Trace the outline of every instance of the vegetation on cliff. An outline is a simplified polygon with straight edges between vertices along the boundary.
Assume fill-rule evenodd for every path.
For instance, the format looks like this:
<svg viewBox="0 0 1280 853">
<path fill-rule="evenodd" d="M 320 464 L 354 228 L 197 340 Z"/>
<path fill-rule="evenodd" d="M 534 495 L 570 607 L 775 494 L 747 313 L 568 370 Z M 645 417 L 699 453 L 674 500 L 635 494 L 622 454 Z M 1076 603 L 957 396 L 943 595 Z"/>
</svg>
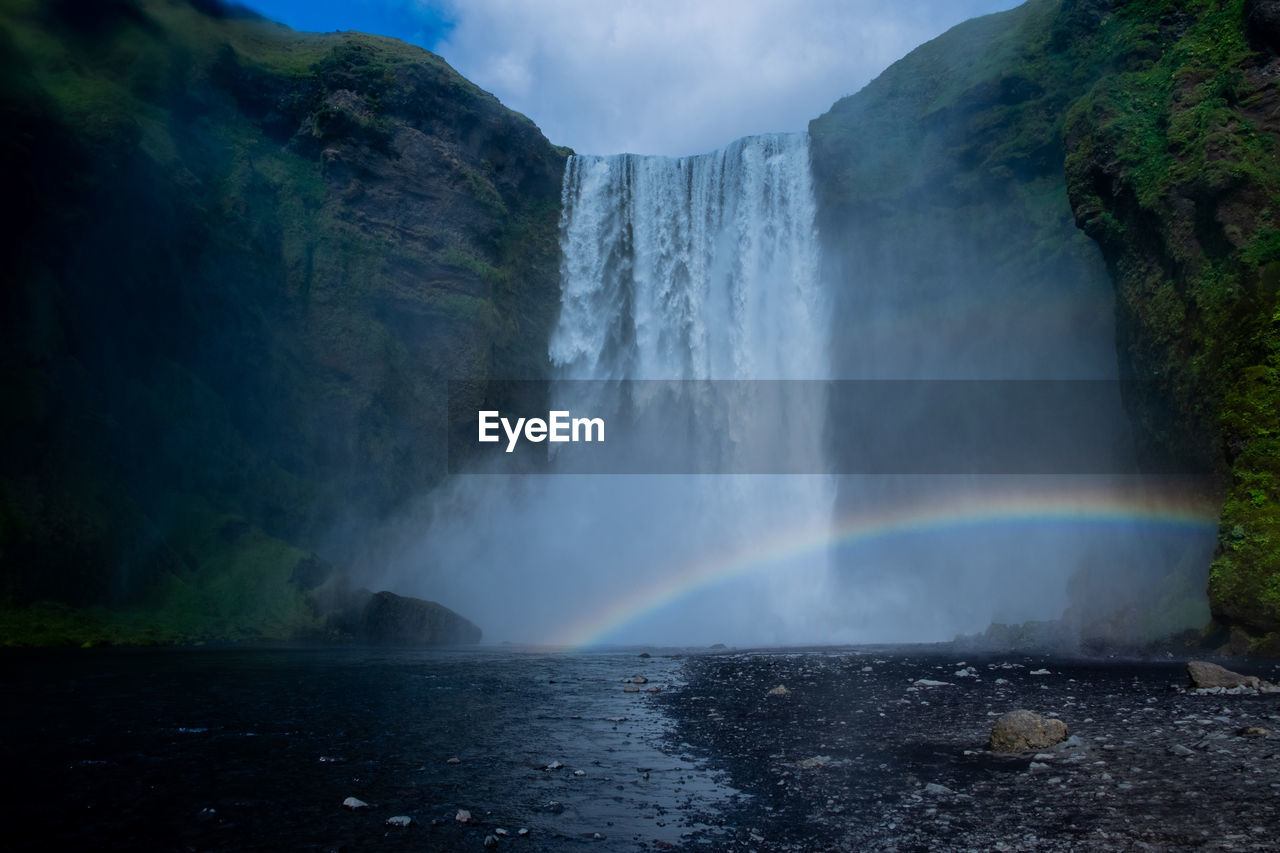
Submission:
<svg viewBox="0 0 1280 853">
<path fill-rule="evenodd" d="M 1280 179 L 1276 4 L 1262 0 L 1033 0 L 1012 12 L 971 21 L 917 50 L 858 95 L 843 101 L 811 125 L 824 229 L 838 262 L 868 267 L 847 248 L 856 241 L 849 230 L 886 215 L 911 234 L 938 220 L 971 236 L 996 277 L 1011 275 L 1034 281 L 1048 275 L 1064 288 L 1063 265 L 1077 263 L 1079 285 L 1092 273 L 1071 256 L 1079 244 L 1061 226 L 1069 216 L 1100 246 L 1114 283 L 1117 343 L 1122 378 L 1140 379 L 1126 402 L 1145 459 L 1171 454 L 1213 466 L 1223 501 L 1218 549 L 1206 582 L 1214 618 L 1237 629 L 1236 649 L 1280 651 L 1280 452 L 1279 339 L 1280 227 L 1275 221 Z M 902 279 L 929 274 L 928 259 L 915 259 Z"/>
<path fill-rule="evenodd" d="M 489 377 L 536 378 L 545 370 L 545 344 L 558 302 L 556 228 L 565 151 L 429 53 L 394 40 L 358 34 L 304 35 L 211 0 L 5 0 L 0 6 L 1 185 L 11 213 L 1 238 L 10 267 L 1 292 L 0 602 L 5 641 L 278 637 L 323 630 L 307 598 L 354 544 L 347 532 L 396 510 L 444 475 L 447 380 L 471 380 L 480 396 Z"/>
<path fill-rule="evenodd" d="M 1220 522 L 1219 547 L 1209 575 L 1210 602 L 1217 620 L 1239 630 L 1235 648 L 1280 652 L 1280 461 L 1280 387 L 1280 318 L 1275 301 L 1280 280 L 1280 226 L 1275 219 L 1280 191 L 1280 88 L 1277 84 L 1274 35 L 1249 23 L 1250 13 L 1267 4 L 1230 0 L 1179 3 L 1151 1 L 1119 4 L 1099 20 L 1112 67 L 1072 109 L 1067 121 L 1069 187 L 1079 223 L 1102 245 L 1116 281 L 1124 363 L 1134 377 L 1151 381 L 1158 400 L 1135 400 L 1132 408 L 1153 444 L 1206 455 L 1216 466 L 1225 495 Z M 1149 413 L 1169 403 L 1184 418 L 1160 423 Z"/>
</svg>

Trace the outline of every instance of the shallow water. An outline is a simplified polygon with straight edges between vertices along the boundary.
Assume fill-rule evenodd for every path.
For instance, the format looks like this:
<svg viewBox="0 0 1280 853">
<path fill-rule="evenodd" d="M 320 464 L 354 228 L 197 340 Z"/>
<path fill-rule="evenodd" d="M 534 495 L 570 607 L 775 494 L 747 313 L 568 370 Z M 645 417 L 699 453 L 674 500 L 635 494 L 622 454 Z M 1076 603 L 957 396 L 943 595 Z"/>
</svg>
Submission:
<svg viewBox="0 0 1280 853">
<path fill-rule="evenodd" d="M 13 652 L 0 656 L 3 785 L 1 838 L 8 849 L 209 850 L 483 850 L 486 837 L 505 828 L 498 850 L 953 850 L 1197 849 L 1280 850 L 1280 695 L 1224 696 L 1187 693 L 1183 661 L 1078 660 L 1019 654 L 985 656 L 939 647 L 692 652 L 623 650 L 571 654 L 499 646 L 465 650 L 312 649 Z M 1060 716 L 1076 738 L 1043 754 L 995 755 L 984 749 L 992 718 L 1018 706 Z M 1280 681 L 1280 665 L 1240 660 L 1242 670 Z M 649 680 L 634 694 L 623 688 L 637 673 Z M 353 795 L 371 806 L 358 812 L 341 807 Z M 413 818 L 407 829 L 384 824 L 396 814 Z M 458 809 L 471 811 L 474 823 L 455 823 Z M 1265 736 L 1243 736 L 1250 727 L 1269 730 Z"/>
<path fill-rule="evenodd" d="M 47 848 L 53 840 L 99 849 L 482 849 L 484 837 L 504 827 L 522 850 L 559 849 L 605 840 L 609 849 L 627 849 L 673 843 L 698 825 L 684 816 L 709 813 L 736 793 L 698 766 L 667 736 L 669 727 L 646 688 L 677 683 L 681 660 L 669 654 L 640 659 L 636 651 L 570 655 L 507 648 L 441 651 L 327 648 L 296 650 L 93 651 L 76 654 L 11 654 L 5 659 L 4 748 L 7 839 L 18 847 Z M 623 681 L 639 673 L 649 680 L 637 693 L 625 693 Z M 384 826 L 394 814 L 413 818 L 407 830 Z M 340 807 L 350 795 L 372 807 L 355 812 Z M 470 810 L 476 822 L 463 827 L 453 820 L 458 809 Z M 539 769 L 558 760 L 559 770 Z"/>
</svg>

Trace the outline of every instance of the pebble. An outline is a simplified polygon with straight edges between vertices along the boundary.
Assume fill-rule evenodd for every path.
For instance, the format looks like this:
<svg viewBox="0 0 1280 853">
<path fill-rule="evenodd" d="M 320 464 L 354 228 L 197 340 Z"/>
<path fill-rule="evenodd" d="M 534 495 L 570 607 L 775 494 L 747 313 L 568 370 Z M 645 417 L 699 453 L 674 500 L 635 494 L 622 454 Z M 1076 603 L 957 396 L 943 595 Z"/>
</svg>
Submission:
<svg viewBox="0 0 1280 853">
<path fill-rule="evenodd" d="M 953 795 L 955 792 L 951 789 L 943 785 L 935 783 L 927 783 L 924 788 L 924 793 L 933 796 L 946 796 Z"/>
<path fill-rule="evenodd" d="M 456 823 L 463 824 L 468 823 L 472 821 L 472 815 L 469 810 L 459 809 L 456 813 L 454 819 Z"/>
<path fill-rule="evenodd" d="M 341 805 L 344 807 L 353 810 L 357 810 L 369 808 L 369 804 L 353 796 L 346 797 Z"/>
<path fill-rule="evenodd" d="M 778 685 L 771 689 L 767 693 L 768 696 L 786 696 L 791 692 L 783 685 Z"/>
<path fill-rule="evenodd" d="M 407 827 L 412 824 L 412 820 L 409 816 L 403 815 L 398 815 L 388 818 L 385 822 L 386 826 L 399 827 Z"/>
<path fill-rule="evenodd" d="M 1180 744 L 1175 744 L 1169 748 L 1169 752 L 1175 755 L 1183 757 L 1194 755 L 1194 751 Z"/>
</svg>

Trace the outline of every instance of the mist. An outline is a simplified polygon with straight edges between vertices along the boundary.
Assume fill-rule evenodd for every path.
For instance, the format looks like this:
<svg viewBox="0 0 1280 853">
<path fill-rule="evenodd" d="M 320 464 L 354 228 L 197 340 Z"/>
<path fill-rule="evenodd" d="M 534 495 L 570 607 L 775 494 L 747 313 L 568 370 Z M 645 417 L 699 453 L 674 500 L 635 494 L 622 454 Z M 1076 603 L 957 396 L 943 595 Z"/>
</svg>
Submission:
<svg viewBox="0 0 1280 853">
<path fill-rule="evenodd" d="M 983 261 L 983 244 L 943 217 L 930 224 L 931 251 L 923 256 L 881 224 L 852 230 L 855 239 L 821 253 L 806 136 L 751 137 L 703 157 L 574 157 L 565 175 L 560 314 L 548 351 L 558 375 L 547 391 L 554 408 L 605 416 L 611 439 L 596 449 L 599 470 L 575 462 L 575 448 L 532 445 L 542 473 L 514 474 L 503 456 L 475 462 L 400 522 L 361 563 L 372 584 L 437 600 L 482 624 L 488 640 L 543 644 L 782 645 L 945 641 L 999 624 L 1052 623 L 1037 639 L 1058 644 L 1149 639 L 1207 620 L 1201 573 L 1212 549 L 1211 511 L 1195 480 L 1138 476 L 1116 363 L 1110 284 L 1096 251 L 1066 235 L 1052 274 L 1028 281 Z M 1055 447 L 1043 451 L 1044 466 L 999 473 L 918 470 L 912 448 L 893 448 L 894 435 L 908 432 L 945 448 L 955 420 L 934 421 L 937 384 L 909 381 L 878 411 L 853 413 L 875 430 L 852 431 L 822 384 L 759 381 L 822 380 L 1095 380 L 1080 443 L 1102 448 L 1103 467 L 1055 471 Z M 1013 403 L 993 413 L 1014 435 L 1045 417 Z M 850 459 L 886 458 L 887 471 L 864 475 Z M 754 392 L 766 387 L 805 388 L 788 399 Z M 759 473 L 784 457 L 789 475 Z M 643 383 L 668 379 L 660 394 Z"/>
</svg>

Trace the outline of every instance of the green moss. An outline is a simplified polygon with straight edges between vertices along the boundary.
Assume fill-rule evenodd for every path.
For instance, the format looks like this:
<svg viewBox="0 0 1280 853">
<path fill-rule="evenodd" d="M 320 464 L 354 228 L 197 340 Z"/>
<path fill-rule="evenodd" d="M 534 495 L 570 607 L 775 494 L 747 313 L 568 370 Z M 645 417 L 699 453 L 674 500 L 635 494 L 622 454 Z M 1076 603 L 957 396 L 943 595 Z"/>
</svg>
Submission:
<svg viewBox="0 0 1280 853">
<path fill-rule="evenodd" d="M 532 126 L 429 53 L 395 40 L 357 34 L 304 35 L 256 18 L 207 15 L 181 0 L 139 0 L 111 5 L 89 33 L 56 4 L 3 0 L 0 4 L 0 110 L 9 131 L 0 142 L 7 168 L 0 188 L 25 217 L 2 236 L 15 286 L 6 296 L 0 362 L 6 381 L 0 440 L 31 452 L 7 455 L 0 470 L 0 600 L 12 618 L 6 641 L 36 642 L 35 634 L 114 642 L 279 637 L 312 632 L 314 620 L 290 573 L 302 556 L 331 545 L 334 523 L 381 518 L 439 482 L 444 472 L 444 379 L 467 377 L 484 383 L 496 369 L 541 377 L 555 301 L 559 177 L 567 151 L 550 146 Z M 396 139 L 426 137 L 424 185 L 402 179 L 407 159 L 391 153 Z"/>
</svg>

